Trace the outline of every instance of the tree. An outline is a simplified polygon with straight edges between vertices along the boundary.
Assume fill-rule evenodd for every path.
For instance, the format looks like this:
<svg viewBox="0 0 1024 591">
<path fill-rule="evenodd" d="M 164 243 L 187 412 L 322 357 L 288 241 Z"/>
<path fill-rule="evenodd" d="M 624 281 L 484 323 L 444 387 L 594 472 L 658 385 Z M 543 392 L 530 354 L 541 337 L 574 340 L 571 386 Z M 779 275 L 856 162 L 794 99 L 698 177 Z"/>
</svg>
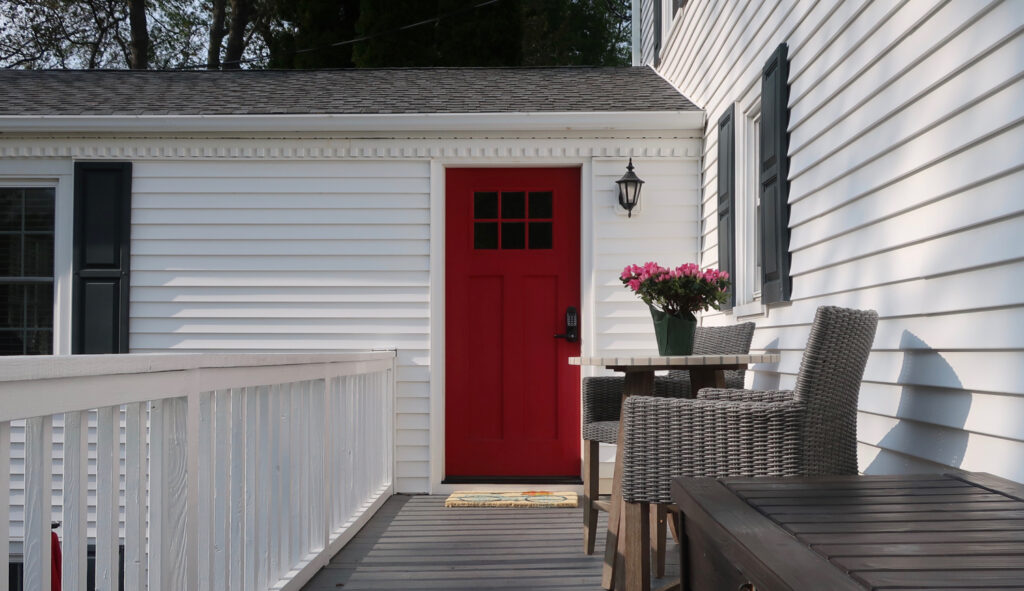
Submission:
<svg viewBox="0 0 1024 591">
<path fill-rule="evenodd" d="M 333 68 L 353 67 L 352 55 L 354 44 L 349 42 L 356 37 L 356 25 L 360 12 L 360 0 L 281 0 L 273 11 L 277 22 L 266 38 L 270 54 L 269 67 L 282 69 Z"/>
<path fill-rule="evenodd" d="M 496 66 L 627 65 L 629 58 L 629 30 L 628 19 L 630 0 L 500 0 L 489 2 L 478 0 L 362 0 L 360 19 L 357 24 L 357 33 L 370 37 L 356 46 L 352 57 L 358 67 L 430 66 Z M 422 21 L 429 23 L 413 28 L 401 28 Z"/>
<path fill-rule="evenodd" d="M 622 65 L 629 62 L 629 0 L 0 0 L 0 67 L 43 68 L 182 68 L 235 69 L 245 67 L 306 68 L 340 67 Z"/>
<path fill-rule="evenodd" d="M 575 65 L 626 65 L 630 62 L 629 47 L 630 35 L 627 0 L 574 0 L 553 2 L 546 0 L 522 0 L 521 5 L 523 60 L 521 66 Z"/>
<path fill-rule="evenodd" d="M 131 35 L 123 30 L 129 15 L 126 2 L 114 0 L 4 0 L 0 5 L 0 13 L 5 16 L 0 37 L 0 59 L 4 65 L 16 67 L 102 68 L 132 66 L 128 39 Z"/>
<path fill-rule="evenodd" d="M 0 67 L 81 69 L 110 68 L 183 68 L 204 64 L 211 55 L 216 58 L 214 68 L 221 67 L 221 42 L 213 43 L 212 14 L 219 0 L 0 0 Z M 224 60 L 235 67 L 251 58 L 259 62 L 266 51 L 261 39 L 254 37 L 255 27 L 249 7 L 252 0 L 231 0 L 231 11 L 225 15 L 231 28 Z"/>
<path fill-rule="evenodd" d="M 130 69 L 147 69 L 149 57 L 149 34 L 147 20 L 145 0 L 130 0 L 129 9 L 129 16 L 131 39 L 129 57 Z"/>
</svg>

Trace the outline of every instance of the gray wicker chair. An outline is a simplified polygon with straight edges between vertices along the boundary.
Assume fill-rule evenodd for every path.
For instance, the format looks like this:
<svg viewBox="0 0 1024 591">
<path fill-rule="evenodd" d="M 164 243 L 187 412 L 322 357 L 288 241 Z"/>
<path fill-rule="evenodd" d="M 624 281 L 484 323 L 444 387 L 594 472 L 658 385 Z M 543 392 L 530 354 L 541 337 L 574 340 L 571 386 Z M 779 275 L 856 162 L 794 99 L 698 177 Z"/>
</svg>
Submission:
<svg viewBox="0 0 1024 591">
<path fill-rule="evenodd" d="M 598 447 L 600 442 L 616 444 L 624 380 L 621 376 L 584 377 L 582 388 L 582 436 L 585 441 L 584 460 L 584 549 L 587 554 L 593 554 L 596 537 L 598 508 L 594 503 L 598 497 Z M 751 322 L 731 326 L 719 327 L 697 327 L 694 337 L 693 354 L 744 354 L 749 352 L 755 325 Z M 666 376 L 655 378 L 655 394 L 662 397 L 685 398 L 692 397 L 688 371 L 669 371 Z M 725 371 L 725 385 L 730 388 L 742 388 L 744 383 L 744 370 L 733 371 Z"/>
<path fill-rule="evenodd" d="M 875 334 L 877 312 L 823 306 L 817 310 L 793 391 L 761 391 L 703 388 L 694 400 L 637 396 L 630 397 L 623 405 L 624 445 L 622 492 L 627 505 L 627 519 L 640 519 L 638 539 L 627 540 L 627 569 L 648 567 L 640 561 L 649 560 L 647 525 L 649 504 L 670 504 L 670 480 L 677 476 L 732 477 L 857 474 L 856 441 L 857 405 L 861 380 Z"/>
</svg>

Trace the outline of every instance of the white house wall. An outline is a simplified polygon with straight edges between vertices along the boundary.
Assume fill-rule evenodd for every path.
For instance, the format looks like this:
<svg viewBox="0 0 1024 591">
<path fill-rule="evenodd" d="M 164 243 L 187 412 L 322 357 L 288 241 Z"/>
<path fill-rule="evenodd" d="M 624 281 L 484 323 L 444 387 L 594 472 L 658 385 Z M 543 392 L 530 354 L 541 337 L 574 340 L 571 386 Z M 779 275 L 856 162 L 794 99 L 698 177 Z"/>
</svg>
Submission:
<svg viewBox="0 0 1024 591">
<path fill-rule="evenodd" d="M 437 486 L 430 464 L 442 461 L 444 451 L 431 442 L 432 409 L 443 409 L 443 383 L 431 374 L 443 374 L 443 350 L 431 355 L 432 331 L 443 329 L 443 318 L 431 313 L 433 298 L 443 299 L 443 266 L 443 249 L 431 249 L 432 236 L 444 236 L 440 228 L 431 228 L 433 191 L 443 190 L 443 178 L 431 179 L 448 166 L 571 166 L 585 171 L 583 201 L 583 319 L 585 352 L 652 350 L 651 324 L 645 308 L 623 289 L 616 278 L 624 264 L 649 260 L 680 262 L 696 260 L 698 249 L 701 130 L 648 134 L 601 133 L 603 137 L 504 139 L 469 138 L 377 139 L 194 139 L 0 138 L 0 168 L 15 169 L 35 162 L 81 160 L 133 161 L 130 342 L 131 352 L 302 351 L 398 348 L 396 489 L 401 492 L 426 492 Z M 622 175 L 630 156 L 645 182 L 641 209 L 630 219 L 618 212 L 614 181 Z M 604 470 L 610 478 L 612 456 L 608 451 Z"/>
<path fill-rule="evenodd" d="M 757 368 L 752 385 L 792 387 L 815 308 L 824 304 L 876 309 L 881 319 L 861 391 L 859 423 L 860 469 L 870 473 L 928 470 L 943 465 L 990 472 L 1024 482 L 1024 296 L 1024 125 L 1024 5 L 1017 1 L 888 2 L 752 1 L 688 2 L 663 43 L 659 72 L 708 113 L 709 127 L 703 161 L 703 266 L 717 266 L 717 121 L 729 105 L 737 103 L 737 120 L 759 97 L 761 67 L 780 42 L 790 45 L 790 216 L 793 289 L 791 305 L 779 305 L 750 318 L 758 323 L 753 348 L 782 351 L 779 367 Z M 705 324 L 733 323 L 733 314 L 705 315 Z"/>
</svg>

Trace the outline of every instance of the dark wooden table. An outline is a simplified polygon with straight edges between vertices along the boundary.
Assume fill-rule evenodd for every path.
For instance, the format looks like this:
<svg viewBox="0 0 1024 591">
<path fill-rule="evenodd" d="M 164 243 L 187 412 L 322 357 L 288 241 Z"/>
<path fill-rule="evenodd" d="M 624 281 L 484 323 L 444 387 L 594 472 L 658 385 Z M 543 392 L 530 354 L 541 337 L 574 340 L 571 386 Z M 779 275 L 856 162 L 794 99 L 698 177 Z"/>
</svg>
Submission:
<svg viewBox="0 0 1024 591">
<path fill-rule="evenodd" d="M 672 496 L 682 511 L 685 536 L 681 548 L 684 590 L 701 591 L 741 590 L 752 591 L 812 590 L 859 591 L 866 589 L 1024 589 L 1024 485 L 986 474 L 951 470 L 940 475 L 858 476 L 800 478 L 680 478 L 673 481 Z"/>
</svg>

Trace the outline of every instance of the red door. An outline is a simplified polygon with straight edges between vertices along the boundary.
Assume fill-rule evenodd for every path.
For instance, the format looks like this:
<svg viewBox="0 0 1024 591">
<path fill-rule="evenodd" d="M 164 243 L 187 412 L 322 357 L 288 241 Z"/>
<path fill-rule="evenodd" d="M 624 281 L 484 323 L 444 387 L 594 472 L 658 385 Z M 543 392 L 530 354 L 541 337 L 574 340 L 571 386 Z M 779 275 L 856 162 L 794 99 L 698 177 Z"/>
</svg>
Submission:
<svg viewBox="0 0 1024 591">
<path fill-rule="evenodd" d="M 579 355 L 579 343 L 554 336 L 566 333 L 566 310 L 580 307 L 579 169 L 448 169 L 446 180 L 446 476 L 448 480 L 580 476 L 579 369 L 567 364 L 567 357 Z"/>
</svg>

